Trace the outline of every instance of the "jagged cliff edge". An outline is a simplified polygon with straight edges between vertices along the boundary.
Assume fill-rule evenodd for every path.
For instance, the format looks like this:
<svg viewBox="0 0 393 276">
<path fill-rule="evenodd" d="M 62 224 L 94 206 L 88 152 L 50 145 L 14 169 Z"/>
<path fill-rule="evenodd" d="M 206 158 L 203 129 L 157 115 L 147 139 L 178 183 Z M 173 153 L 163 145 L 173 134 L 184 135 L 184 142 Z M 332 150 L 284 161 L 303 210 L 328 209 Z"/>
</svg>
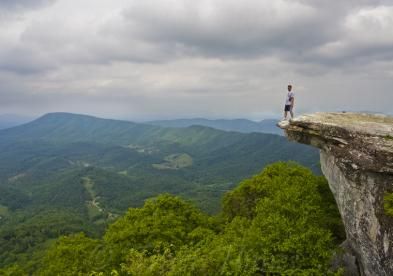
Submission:
<svg viewBox="0 0 393 276">
<path fill-rule="evenodd" d="M 277 125 L 284 129 L 287 137 L 291 140 L 310 145 L 320 148 L 321 167 L 335 198 L 344 223 L 347 237 L 347 248 L 356 257 L 358 269 L 362 275 L 393 275 L 393 217 L 386 214 L 384 207 L 384 195 L 393 192 L 393 117 L 381 115 L 358 113 L 313 113 L 315 114 L 304 115 L 287 122 L 281 122 Z"/>
</svg>

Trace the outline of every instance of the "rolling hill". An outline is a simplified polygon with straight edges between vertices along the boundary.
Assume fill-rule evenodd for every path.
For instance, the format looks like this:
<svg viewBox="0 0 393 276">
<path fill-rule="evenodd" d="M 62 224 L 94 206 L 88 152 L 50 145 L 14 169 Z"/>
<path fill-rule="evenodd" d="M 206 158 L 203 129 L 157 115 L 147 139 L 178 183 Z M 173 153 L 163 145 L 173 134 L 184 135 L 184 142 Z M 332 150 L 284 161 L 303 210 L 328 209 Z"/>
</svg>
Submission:
<svg viewBox="0 0 393 276">
<path fill-rule="evenodd" d="M 289 142 L 283 137 L 277 135 L 258 133 L 244 133 L 225 131 L 203 126 L 192 126 L 184 128 L 171 128 L 64 113 L 51 113 L 27 124 L 0 131 L 0 253 L 3 264 L 30 257 L 28 248 L 42 247 L 48 239 L 63 234 L 81 231 L 95 235 L 101 233 L 107 224 L 123 213 L 130 207 L 142 206 L 144 200 L 162 193 L 170 193 L 182 196 L 194 202 L 204 210 L 213 213 L 218 211 L 222 195 L 234 187 L 243 179 L 259 172 L 268 164 L 278 161 L 294 160 L 310 168 L 315 172 L 319 172 L 318 153 L 315 149 L 302 145 Z"/>
<path fill-rule="evenodd" d="M 318 172 L 317 152 L 309 147 L 288 142 L 284 137 L 269 134 L 228 132 L 201 126 L 193 126 L 185 128 L 168 128 L 122 121 L 102 119 L 89 116 L 63 113 L 52 113 L 44 116 L 30 123 L 5 130 L 0 131 L 0 176 L 1 186 L 19 187 L 22 192 L 32 187 L 34 182 L 49 177 L 56 177 L 60 173 L 69 171 L 91 169 L 102 170 L 109 174 L 117 174 L 129 181 L 130 175 L 144 175 L 148 176 L 157 175 L 160 180 L 167 177 L 175 179 L 168 191 L 183 190 L 184 182 L 195 187 L 210 185 L 228 185 L 256 173 L 269 163 L 281 160 L 293 160 L 305 165 Z M 168 163 L 168 157 L 175 155 L 187 156 L 189 165 L 171 169 L 170 161 L 166 169 L 162 164 Z M 148 195 L 165 191 L 161 185 L 149 190 Z M 155 181 L 148 183 L 141 183 L 142 187 L 154 185 Z M 182 179 L 180 188 L 176 184 L 178 179 Z"/>
</svg>

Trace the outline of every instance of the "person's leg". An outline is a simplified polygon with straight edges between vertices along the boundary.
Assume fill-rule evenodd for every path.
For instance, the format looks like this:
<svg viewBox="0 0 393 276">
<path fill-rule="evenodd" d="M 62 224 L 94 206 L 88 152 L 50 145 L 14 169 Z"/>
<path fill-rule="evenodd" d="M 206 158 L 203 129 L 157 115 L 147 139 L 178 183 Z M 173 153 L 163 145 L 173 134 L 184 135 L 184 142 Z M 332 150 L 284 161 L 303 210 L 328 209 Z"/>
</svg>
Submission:
<svg viewBox="0 0 393 276">
<path fill-rule="evenodd" d="M 285 105 L 284 108 L 284 119 L 282 120 L 287 120 L 288 112 L 290 112 L 290 106 L 289 105 Z"/>
<path fill-rule="evenodd" d="M 291 107 L 290 109 L 290 113 L 292 120 L 294 118 L 293 109 L 293 107 Z"/>
</svg>

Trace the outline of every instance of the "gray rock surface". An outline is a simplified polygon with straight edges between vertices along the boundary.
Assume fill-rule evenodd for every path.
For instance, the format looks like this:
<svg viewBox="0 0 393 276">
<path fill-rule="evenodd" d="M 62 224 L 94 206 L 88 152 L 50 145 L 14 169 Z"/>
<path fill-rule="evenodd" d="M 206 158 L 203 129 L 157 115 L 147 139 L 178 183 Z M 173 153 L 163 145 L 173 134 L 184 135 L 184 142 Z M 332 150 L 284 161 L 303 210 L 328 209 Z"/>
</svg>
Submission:
<svg viewBox="0 0 393 276">
<path fill-rule="evenodd" d="M 322 171 L 327 179 L 334 195 L 345 226 L 347 238 L 347 248 L 356 257 L 360 272 L 364 275 L 393 275 L 393 218 L 385 213 L 383 206 L 384 194 L 393 192 L 393 117 L 358 113 L 316 113 L 299 117 L 287 122 L 279 123 L 278 126 L 284 129 L 288 138 L 294 141 L 315 146 L 321 149 L 320 155 Z"/>
</svg>

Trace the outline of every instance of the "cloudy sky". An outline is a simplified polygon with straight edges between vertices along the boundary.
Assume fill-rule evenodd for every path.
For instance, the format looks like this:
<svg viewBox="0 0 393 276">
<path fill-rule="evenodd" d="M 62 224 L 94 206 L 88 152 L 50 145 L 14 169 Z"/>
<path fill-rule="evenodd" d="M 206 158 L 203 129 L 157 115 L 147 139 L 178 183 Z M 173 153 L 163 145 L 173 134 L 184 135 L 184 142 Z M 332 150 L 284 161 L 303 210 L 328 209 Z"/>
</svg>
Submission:
<svg viewBox="0 0 393 276">
<path fill-rule="evenodd" d="M 393 0 L 241 0 L 0 0 L 0 114 L 8 113 L 35 116 L 48 112 L 61 111 L 91 114 L 106 117 L 140 120 L 148 119 L 190 117 L 260 119 L 280 114 L 282 109 L 288 82 L 292 83 L 296 94 L 296 113 L 320 111 L 353 110 L 388 112 L 393 111 Z"/>
</svg>

